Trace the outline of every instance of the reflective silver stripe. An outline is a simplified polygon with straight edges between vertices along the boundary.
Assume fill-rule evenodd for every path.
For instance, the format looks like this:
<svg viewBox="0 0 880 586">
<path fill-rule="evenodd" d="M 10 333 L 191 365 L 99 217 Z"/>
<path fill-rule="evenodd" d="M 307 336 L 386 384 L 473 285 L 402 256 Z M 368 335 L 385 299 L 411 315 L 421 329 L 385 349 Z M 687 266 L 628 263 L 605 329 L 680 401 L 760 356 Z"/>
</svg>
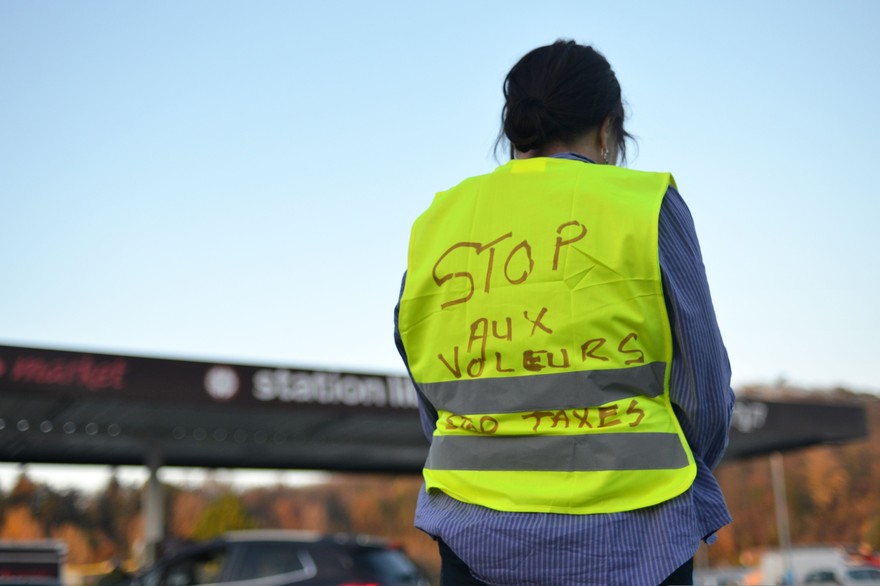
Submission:
<svg viewBox="0 0 880 586">
<path fill-rule="evenodd" d="M 419 383 L 419 387 L 435 408 L 462 414 L 497 413 L 512 413 L 551 409 L 570 409 L 601 405 L 606 403 L 640 396 L 657 397 L 663 393 L 664 386 L 665 362 L 656 362 L 643 365 L 620 369 L 579 371 L 500 378 L 479 378 L 429 383 Z"/>
<path fill-rule="evenodd" d="M 655 433 L 624 432 L 598 434 L 522 436 L 434 436 L 425 467 L 434 470 L 533 471 L 589 471 L 678 469 L 688 466 L 688 459 L 678 435 L 671 433 Z"/>
</svg>

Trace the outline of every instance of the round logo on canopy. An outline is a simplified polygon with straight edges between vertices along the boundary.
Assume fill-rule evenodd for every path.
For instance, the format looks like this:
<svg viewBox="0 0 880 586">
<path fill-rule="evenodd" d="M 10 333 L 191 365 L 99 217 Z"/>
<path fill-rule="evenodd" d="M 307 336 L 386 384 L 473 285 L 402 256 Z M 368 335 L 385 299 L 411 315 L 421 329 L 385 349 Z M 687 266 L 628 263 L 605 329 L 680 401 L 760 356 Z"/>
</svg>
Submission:
<svg viewBox="0 0 880 586">
<path fill-rule="evenodd" d="M 236 372 L 232 367 L 226 366 L 213 366 L 207 372 L 204 378 L 205 389 L 210 396 L 216 400 L 221 401 L 229 400 L 237 394 L 240 384 L 239 378 Z"/>
</svg>

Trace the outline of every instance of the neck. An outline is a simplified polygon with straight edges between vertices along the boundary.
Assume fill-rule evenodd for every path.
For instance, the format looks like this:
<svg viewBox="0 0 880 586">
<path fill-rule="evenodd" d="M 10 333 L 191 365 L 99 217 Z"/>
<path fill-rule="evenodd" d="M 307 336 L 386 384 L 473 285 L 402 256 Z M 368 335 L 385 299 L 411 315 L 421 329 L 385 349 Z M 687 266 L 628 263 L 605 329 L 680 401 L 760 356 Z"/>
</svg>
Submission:
<svg viewBox="0 0 880 586">
<path fill-rule="evenodd" d="M 542 146 L 542 147 L 525 152 L 515 151 L 514 158 L 519 159 L 523 159 L 537 157 L 546 157 L 565 152 L 574 152 L 599 163 L 611 163 L 602 156 L 602 146 L 598 131 L 593 131 L 584 135 L 580 139 L 573 141 L 555 141 Z"/>
</svg>

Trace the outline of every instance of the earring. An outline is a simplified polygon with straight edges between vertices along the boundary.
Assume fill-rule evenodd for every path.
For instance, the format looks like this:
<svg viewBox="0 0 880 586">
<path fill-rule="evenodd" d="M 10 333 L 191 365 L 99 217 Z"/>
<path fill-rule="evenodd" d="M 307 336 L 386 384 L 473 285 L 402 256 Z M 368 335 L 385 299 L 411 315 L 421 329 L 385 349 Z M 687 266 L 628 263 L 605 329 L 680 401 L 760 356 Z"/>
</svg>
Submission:
<svg viewBox="0 0 880 586">
<path fill-rule="evenodd" d="M 609 158 L 608 160 L 609 154 L 610 154 L 608 149 L 606 148 L 602 148 L 601 150 L 601 154 L 604 164 L 609 164 Z"/>
</svg>

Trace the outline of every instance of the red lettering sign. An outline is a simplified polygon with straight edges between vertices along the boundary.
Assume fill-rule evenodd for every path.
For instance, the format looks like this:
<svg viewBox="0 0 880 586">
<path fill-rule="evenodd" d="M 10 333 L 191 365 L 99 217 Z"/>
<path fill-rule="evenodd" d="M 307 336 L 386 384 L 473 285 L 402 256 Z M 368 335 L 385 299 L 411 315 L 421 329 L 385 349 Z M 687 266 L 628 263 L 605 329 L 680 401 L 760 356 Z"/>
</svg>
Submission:
<svg viewBox="0 0 880 586">
<path fill-rule="evenodd" d="M 123 358 L 97 361 L 91 356 L 69 359 L 60 358 L 49 360 L 32 356 L 20 356 L 15 359 L 11 371 L 11 378 L 15 382 L 50 385 L 81 386 L 91 391 L 109 389 L 120 390 L 124 388 L 127 363 Z"/>
</svg>

